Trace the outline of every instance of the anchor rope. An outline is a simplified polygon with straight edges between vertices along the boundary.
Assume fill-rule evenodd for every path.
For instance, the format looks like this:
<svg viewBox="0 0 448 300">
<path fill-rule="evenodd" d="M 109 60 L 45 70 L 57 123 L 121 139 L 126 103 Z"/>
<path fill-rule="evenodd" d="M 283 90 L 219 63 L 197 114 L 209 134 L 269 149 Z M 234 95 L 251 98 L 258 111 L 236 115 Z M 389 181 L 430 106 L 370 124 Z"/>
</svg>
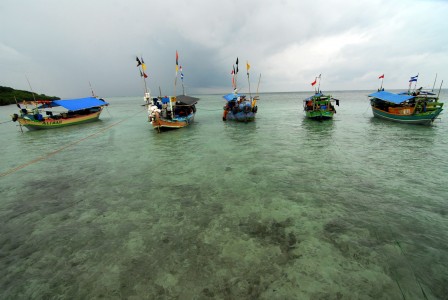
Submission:
<svg viewBox="0 0 448 300">
<path fill-rule="evenodd" d="M 13 173 L 26 167 L 48 158 L 62 151 L 79 143 L 95 136 L 123 122 L 128 120 L 133 117 L 139 113 L 143 111 L 144 110 L 139 110 L 138 112 L 131 116 L 120 121 L 114 123 L 98 131 L 78 140 L 68 144 L 58 149 L 41 156 L 23 164 L 9 170 L 0 174 L 0 177 L 3 177 Z"/>
</svg>

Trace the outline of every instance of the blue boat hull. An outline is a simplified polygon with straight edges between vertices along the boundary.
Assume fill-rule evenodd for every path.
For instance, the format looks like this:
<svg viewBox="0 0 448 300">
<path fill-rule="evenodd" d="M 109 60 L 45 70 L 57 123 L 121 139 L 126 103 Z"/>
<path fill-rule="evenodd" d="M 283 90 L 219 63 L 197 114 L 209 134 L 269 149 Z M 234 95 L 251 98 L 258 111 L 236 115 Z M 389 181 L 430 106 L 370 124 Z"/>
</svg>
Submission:
<svg viewBox="0 0 448 300">
<path fill-rule="evenodd" d="M 244 113 L 246 112 L 239 112 L 235 114 L 233 112 L 229 112 L 226 117 L 228 121 L 229 120 L 232 120 L 242 122 L 247 122 L 254 121 L 256 113 L 252 112 Z"/>
</svg>

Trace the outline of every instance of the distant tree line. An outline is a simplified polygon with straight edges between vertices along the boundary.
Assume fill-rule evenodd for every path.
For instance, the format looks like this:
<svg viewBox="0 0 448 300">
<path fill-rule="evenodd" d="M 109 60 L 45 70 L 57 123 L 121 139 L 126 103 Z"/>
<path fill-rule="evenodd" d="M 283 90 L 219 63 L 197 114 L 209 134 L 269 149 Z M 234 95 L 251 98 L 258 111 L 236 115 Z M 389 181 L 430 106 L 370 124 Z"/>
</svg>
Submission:
<svg viewBox="0 0 448 300">
<path fill-rule="evenodd" d="M 17 99 L 17 102 L 27 101 L 40 100 L 58 100 L 61 98 L 53 96 L 49 96 L 42 94 L 38 94 L 34 93 L 34 98 L 32 92 L 20 90 L 16 90 L 12 88 L 0 86 L 0 106 L 12 104 L 15 104 Z"/>
</svg>

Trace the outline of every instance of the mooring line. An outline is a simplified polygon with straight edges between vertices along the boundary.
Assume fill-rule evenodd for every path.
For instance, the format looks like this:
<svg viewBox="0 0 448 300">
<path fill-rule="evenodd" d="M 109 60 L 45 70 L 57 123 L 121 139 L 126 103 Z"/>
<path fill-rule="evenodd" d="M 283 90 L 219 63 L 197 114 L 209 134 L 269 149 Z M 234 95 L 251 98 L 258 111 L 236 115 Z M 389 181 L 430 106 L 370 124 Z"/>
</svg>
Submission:
<svg viewBox="0 0 448 300">
<path fill-rule="evenodd" d="M 112 124 L 94 133 L 87 136 L 76 141 L 66 145 L 56 150 L 39 157 L 28 162 L 11 169 L 3 173 L 0 173 L 0 177 L 3 177 L 15 172 L 35 163 L 46 159 L 64 150 L 81 142 L 99 134 L 133 117 L 139 113 L 143 111 L 144 110 L 139 111 L 133 115 L 127 118 Z"/>
</svg>

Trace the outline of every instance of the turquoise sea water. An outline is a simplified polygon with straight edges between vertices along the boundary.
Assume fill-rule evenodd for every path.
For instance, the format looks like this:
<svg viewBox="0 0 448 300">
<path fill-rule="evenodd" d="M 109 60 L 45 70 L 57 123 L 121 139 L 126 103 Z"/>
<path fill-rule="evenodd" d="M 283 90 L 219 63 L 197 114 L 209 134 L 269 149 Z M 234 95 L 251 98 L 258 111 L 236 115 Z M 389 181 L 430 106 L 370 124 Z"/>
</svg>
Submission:
<svg viewBox="0 0 448 300">
<path fill-rule="evenodd" d="M 0 299 L 448 299 L 448 184 L 447 139 L 448 121 L 445 110 L 431 127 L 396 124 L 373 118 L 366 96 L 370 91 L 333 92 L 341 102 L 333 121 L 317 122 L 304 119 L 302 101 L 309 93 L 262 93 L 256 122 L 246 124 L 221 121 L 223 101 L 220 95 L 200 95 L 195 123 L 187 128 L 159 134 L 150 127 L 140 97 L 109 98 L 110 105 L 102 114 L 99 122 L 54 130 L 21 133 L 17 123 L 1 123 L 0 200 Z M 16 106 L 0 107 L 0 121 L 8 121 Z M 447 103 L 446 91 L 441 98 Z"/>
</svg>

